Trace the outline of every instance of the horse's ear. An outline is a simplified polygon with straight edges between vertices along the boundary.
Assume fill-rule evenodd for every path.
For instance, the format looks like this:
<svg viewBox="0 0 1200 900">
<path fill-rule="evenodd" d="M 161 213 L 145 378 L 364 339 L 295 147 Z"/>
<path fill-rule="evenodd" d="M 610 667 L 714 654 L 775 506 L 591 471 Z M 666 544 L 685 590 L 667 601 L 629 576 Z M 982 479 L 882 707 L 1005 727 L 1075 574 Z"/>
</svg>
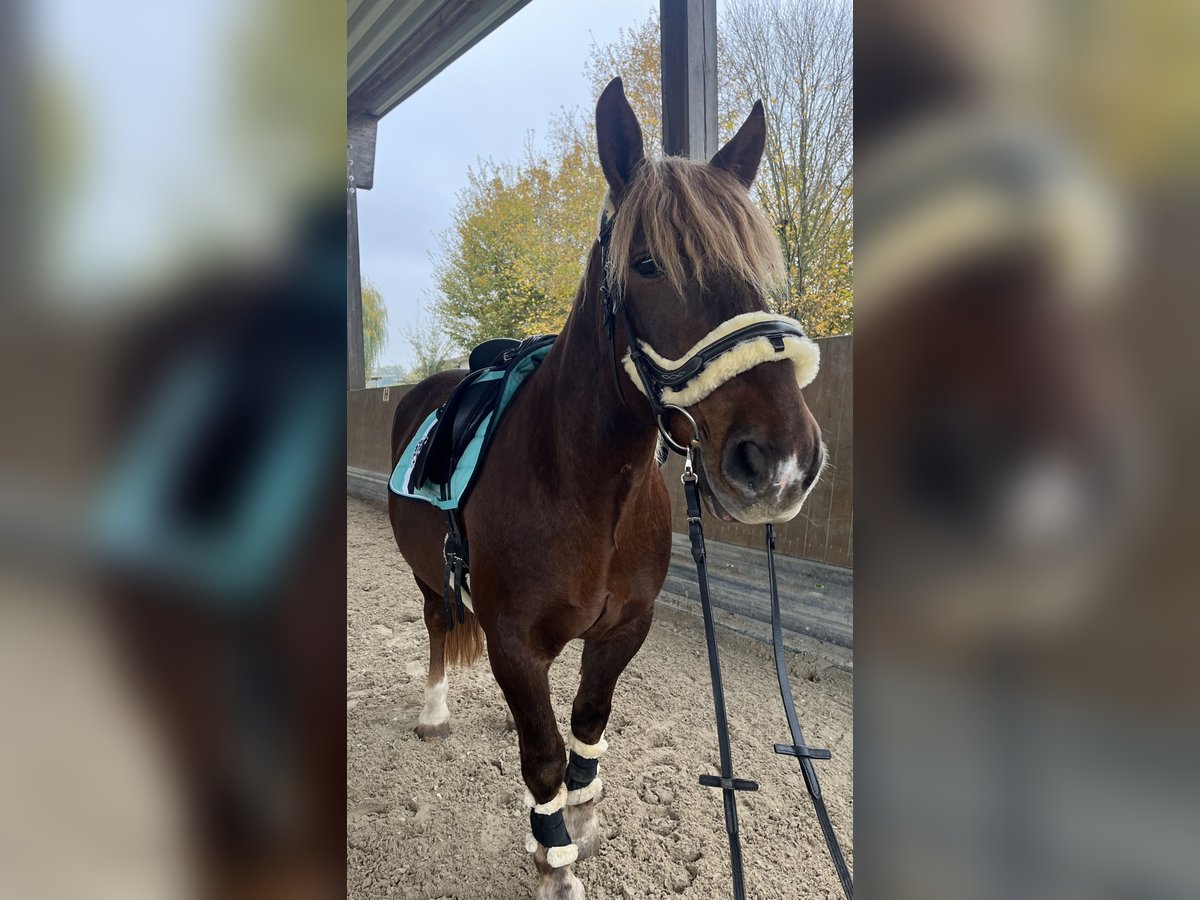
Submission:
<svg viewBox="0 0 1200 900">
<path fill-rule="evenodd" d="M 753 184 L 764 150 L 766 138 L 766 125 L 763 105 L 760 99 L 755 104 L 747 118 L 733 138 L 712 157 L 709 164 L 731 172 L 748 188 Z"/>
<path fill-rule="evenodd" d="M 596 124 L 597 144 L 601 166 L 610 189 L 613 201 L 619 205 L 621 196 L 629 182 L 637 165 L 644 160 L 644 153 L 642 133 L 636 117 L 624 93 L 622 80 L 618 76 L 608 84 L 600 96 L 596 110 Z"/>
</svg>

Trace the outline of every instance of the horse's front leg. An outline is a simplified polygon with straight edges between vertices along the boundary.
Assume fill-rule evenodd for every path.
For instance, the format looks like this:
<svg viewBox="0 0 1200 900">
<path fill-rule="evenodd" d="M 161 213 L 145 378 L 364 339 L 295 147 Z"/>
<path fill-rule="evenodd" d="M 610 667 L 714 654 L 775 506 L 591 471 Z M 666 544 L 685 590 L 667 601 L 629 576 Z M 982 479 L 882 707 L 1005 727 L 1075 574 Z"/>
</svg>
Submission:
<svg viewBox="0 0 1200 900">
<path fill-rule="evenodd" d="M 568 794 L 565 822 L 579 851 L 580 861 L 594 855 L 599 849 L 600 835 L 595 803 L 603 788 L 598 772 L 599 761 L 608 746 L 603 734 L 611 711 L 612 697 L 617 680 L 644 642 L 652 620 L 653 606 L 651 601 L 624 623 L 601 639 L 586 639 L 582 656 L 580 686 L 572 706 L 570 750 L 566 779 Z"/>
<path fill-rule="evenodd" d="M 566 765 L 564 744 L 558 729 L 551 703 L 548 675 L 551 660 L 542 658 L 529 641 L 510 639 L 489 641 L 489 656 L 494 674 L 513 716 L 518 734 L 523 778 L 526 786 L 525 803 L 529 810 L 530 825 L 525 845 L 540 875 L 535 900 L 585 900 L 584 887 L 570 867 L 579 854 L 566 825 L 563 812 L 567 797 L 564 775 Z"/>
</svg>

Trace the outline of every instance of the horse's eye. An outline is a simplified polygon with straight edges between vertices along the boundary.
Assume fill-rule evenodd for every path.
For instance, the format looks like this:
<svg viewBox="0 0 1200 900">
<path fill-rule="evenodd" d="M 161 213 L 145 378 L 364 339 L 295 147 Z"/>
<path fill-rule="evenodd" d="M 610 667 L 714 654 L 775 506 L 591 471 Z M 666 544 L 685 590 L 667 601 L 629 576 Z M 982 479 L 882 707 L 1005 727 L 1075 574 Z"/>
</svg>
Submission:
<svg viewBox="0 0 1200 900">
<path fill-rule="evenodd" d="M 647 254 L 641 257 L 633 263 L 633 268 L 641 277 L 649 279 L 655 278 L 661 275 L 662 271 L 658 266 L 653 257 Z"/>
</svg>

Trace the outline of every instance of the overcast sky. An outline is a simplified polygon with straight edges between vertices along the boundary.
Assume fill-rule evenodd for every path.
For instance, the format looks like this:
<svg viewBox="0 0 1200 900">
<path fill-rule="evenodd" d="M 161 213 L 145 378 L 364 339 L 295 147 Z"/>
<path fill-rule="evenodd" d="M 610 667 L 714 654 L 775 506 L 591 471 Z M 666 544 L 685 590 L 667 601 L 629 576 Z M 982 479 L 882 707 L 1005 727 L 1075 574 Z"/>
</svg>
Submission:
<svg viewBox="0 0 1200 900">
<path fill-rule="evenodd" d="M 414 320 L 435 290 L 430 254 L 438 249 L 437 235 L 448 227 L 456 196 L 465 186 L 467 169 L 481 157 L 513 161 L 521 155 L 529 131 L 542 143 L 552 115 L 562 107 L 591 107 L 594 101 L 583 70 L 593 42 L 606 45 L 616 39 L 619 28 L 642 22 L 658 8 L 655 0 L 533 0 L 379 122 L 374 188 L 359 193 L 361 272 L 380 289 L 389 312 L 389 337 L 380 364 L 412 364 L 400 330 Z"/>
</svg>

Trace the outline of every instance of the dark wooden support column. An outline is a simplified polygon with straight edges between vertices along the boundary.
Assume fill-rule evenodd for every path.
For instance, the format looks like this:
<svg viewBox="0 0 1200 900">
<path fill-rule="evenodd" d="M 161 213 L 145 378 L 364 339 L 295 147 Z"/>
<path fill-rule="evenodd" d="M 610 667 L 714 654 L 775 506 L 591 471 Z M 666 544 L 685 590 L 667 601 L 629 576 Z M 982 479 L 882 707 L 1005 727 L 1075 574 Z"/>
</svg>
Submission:
<svg viewBox="0 0 1200 900">
<path fill-rule="evenodd" d="M 364 389 L 366 381 L 362 310 L 361 279 L 357 201 L 356 190 L 372 188 L 377 125 L 378 118 L 360 114 L 349 119 L 347 131 L 348 151 L 348 184 L 347 203 L 347 390 Z"/>
<path fill-rule="evenodd" d="M 716 0 L 660 0 L 661 60 L 664 149 L 665 154 L 688 156 L 697 159 L 709 159 L 718 149 L 717 120 L 716 22 Z"/>
<path fill-rule="evenodd" d="M 348 138 L 348 158 L 355 185 L 358 189 L 367 190 L 373 188 L 373 180 L 377 134 L 378 118 L 370 115 L 363 114 L 351 117 L 348 122 L 347 134 Z"/>
<path fill-rule="evenodd" d="M 365 368 L 358 225 L 357 198 L 355 191 L 347 191 L 347 390 L 361 389 L 365 387 Z"/>
</svg>

